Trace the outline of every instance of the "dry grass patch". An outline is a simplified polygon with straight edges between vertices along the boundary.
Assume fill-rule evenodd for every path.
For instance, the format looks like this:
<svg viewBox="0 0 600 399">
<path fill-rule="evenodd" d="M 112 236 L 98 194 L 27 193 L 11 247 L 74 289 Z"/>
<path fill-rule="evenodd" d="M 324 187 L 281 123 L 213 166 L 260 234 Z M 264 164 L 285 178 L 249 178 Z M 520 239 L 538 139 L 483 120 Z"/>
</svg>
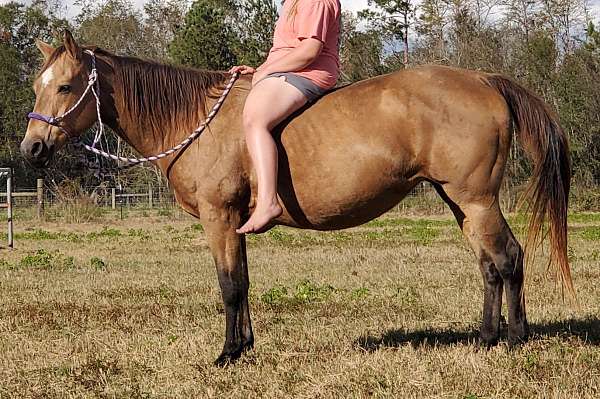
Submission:
<svg viewBox="0 0 600 399">
<path fill-rule="evenodd" d="M 218 369 L 211 365 L 221 348 L 224 328 L 223 311 L 213 263 L 200 226 L 194 220 L 164 216 L 74 224 L 18 222 L 17 250 L 0 253 L 0 398 L 63 397 L 110 398 L 269 397 L 329 398 L 334 397 L 545 398 L 598 397 L 600 393 L 600 296 L 596 287 L 600 277 L 600 256 L 596 236 L 600 223 L 598 214 L 573 214 L 570 255 L 581 308 L 573 311 L 543 271 L 542 261 L 528 273 L 528 313 L 533 332 L 530 342 L 510 351 L 504 342 L 487 351 L 476 344 L 482 305 L 482 283 L 474 258 L 452 220 L 443 218 L 409 219 L 392 214 L 358 228 L 340 232 L 324 233 L 278 228 L 249 240 L 251 285 L 250 296 L 257 347 L 233 367 Z M 511 224 L 522 225 L 522 218 L 513 217 Z"/>
</svg>

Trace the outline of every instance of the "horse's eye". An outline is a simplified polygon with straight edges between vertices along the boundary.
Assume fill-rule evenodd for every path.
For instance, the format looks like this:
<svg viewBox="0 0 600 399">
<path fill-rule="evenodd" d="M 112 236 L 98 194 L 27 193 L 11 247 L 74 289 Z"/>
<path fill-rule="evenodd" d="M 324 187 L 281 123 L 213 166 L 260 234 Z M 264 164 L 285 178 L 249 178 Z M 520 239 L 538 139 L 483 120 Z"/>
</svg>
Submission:
<svg viewBox="0 0 600 399">
<path fill-rule="evenodd" d="M 58 92 L 61 93 L 69 93 L 71 90 L 71 86 L 69 85 L 61 85 L 59 88 Z"/>
</svg>

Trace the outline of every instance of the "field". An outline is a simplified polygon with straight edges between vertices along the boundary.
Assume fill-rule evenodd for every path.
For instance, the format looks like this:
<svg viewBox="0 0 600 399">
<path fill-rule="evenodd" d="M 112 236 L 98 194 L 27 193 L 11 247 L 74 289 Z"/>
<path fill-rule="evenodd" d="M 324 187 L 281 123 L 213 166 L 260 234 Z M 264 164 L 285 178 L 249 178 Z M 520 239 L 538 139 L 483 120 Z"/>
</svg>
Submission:
<svg viewBox="0 0 600 399">
<path fill-rule="evenodd" d="M 122 221 L 110 213 L 91 223 L 17 222 L 16 250 L 0 249 L 0 398 L 39 398 L 94 397 L 107 398 L 286 397 L 313 398 L 318 397 L 569 398 L 600 397 L 600 376 L 600 214 L 577 214 L 570 216 L 570 255 L 580 306 L 564 300 L 541 260 L 527 270 L 528 315 L 534 334 L 527 344 L 510 351 L 505 342 L 489 350 L 476 345 L 482 305 L 482 282 L 474 257 L 449 217 L 409 217 L 391 213 L 363 227 L 340 232 L 321 233 L 279 228 L 249 240 L 252 309 L 257 348 L 231 367 L 219 369 L 212 365 L 222 346 L 224 331 L 223 311 L 212 259 L 200 227 L 193 219 L 151 211 L 145 218 L 131 214 Z M 511 226 L 522 226 L 522 218 L 512 217 Z"/>
</svg>

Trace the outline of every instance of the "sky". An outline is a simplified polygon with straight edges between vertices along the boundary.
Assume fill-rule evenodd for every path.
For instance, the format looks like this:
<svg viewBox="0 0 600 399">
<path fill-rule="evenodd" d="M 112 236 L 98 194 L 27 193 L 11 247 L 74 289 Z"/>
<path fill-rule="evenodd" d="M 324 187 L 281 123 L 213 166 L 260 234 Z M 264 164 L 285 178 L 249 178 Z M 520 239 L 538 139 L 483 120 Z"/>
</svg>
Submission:
<svg viewBox="0 0 600 399">
<path fill-rule="evenodd" d="M 367 0 L 340 0 L 342 4 L 343 9 L 355 12 L 364 9 L 368 7 Z M 67 7 L 67 16 L 71 16 L 76 15 L 80 8 L 72 4 L 76 1 L 74 0 L 61 0 Z M 596 19 L 600 19 L 600 0 L 589 0 L 590 5 L 592 14 L 596 16 Z M 147 0 L 132 0 L 136 6 L 141 9 L 143 5 Z M 0 0 L 0 5 L 7 3 L 12 0 Z M 16 0 L 24 3 L 30 3 L 32 0 Z M 415 0 L 415 3 L 419 3 L 421 0 Z"/>
</svg>

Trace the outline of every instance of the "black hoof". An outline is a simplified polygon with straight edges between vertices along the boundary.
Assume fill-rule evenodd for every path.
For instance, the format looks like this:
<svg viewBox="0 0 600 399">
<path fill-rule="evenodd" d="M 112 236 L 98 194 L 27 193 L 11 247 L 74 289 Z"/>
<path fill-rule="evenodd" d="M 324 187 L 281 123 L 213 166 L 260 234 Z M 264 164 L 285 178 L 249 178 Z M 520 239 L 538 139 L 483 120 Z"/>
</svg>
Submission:
<svg viewBox="0 0 600 399">
<path fill-rule="evenodd" d="M 242 352 L 241 351 L 237 351 L 233 353 L 223 353 L 215 360 L 213 364 L 218 367 L 226 367 L 235 363 L 240 357 Z"/>
<path fill-rule="evenodd" d="M 246 342 L 236 349 L 235 350 L 223 351 L 219 357 L 214 361 L 214 365 L 218 367 L 225 367 L 231 365 L 237 361 L 242 355 L 244 353 L 252 349 L 253 349 L 254 344 L 253 340 L 249 340 L 251 341 Z"/>
<path fill-rule="evenodd" d="M 510 337 L 509 335 L 508 341 L 508 345 L 509 349 L 515 349 L 526 343 L 528 340 L 528 335 L 523 335 L 525 336 Z"/>
<path fill-rule="evenodd" d="M 498 337 L 494 337 L 484 336 L 483 335 L 478 338 L 477 342 L 478 346 L 482 348 L 489 349 L 494 346 L 498 345 Z"/>
</svg>

